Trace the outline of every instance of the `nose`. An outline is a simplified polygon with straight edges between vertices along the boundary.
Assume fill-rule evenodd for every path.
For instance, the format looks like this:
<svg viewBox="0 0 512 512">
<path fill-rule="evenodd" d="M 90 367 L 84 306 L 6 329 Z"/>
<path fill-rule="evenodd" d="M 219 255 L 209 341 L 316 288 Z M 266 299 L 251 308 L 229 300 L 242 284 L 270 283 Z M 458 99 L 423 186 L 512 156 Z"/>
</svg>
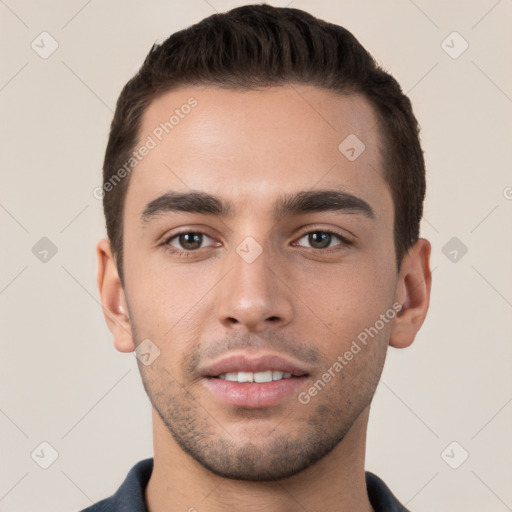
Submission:
<svg viewBox="0 0 512 512">
<path fill-rule="evenodd" d="M 218 319 L 226 329 L 244 329 L 251 332 L 261 332 L 270 328 L 281 328 L 291 321 L 293 314 L 292 294 L 280 270 L 281 266 L 268 250 L 264 250 L 254 261 L 244 258 L 234 250 L 227 264 L 230 270 L 222 281 L 217 308 Z"/>
</svg>

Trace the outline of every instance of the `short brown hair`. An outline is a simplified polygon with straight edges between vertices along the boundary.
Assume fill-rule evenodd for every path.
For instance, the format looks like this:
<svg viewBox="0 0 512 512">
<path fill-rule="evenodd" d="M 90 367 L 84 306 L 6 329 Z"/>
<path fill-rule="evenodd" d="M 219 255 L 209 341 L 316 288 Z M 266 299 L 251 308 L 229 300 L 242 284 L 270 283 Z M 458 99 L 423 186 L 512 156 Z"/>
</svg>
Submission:
<svg viewBox="0 0 512 512">
<path fill-rule="evenodd" d="M 390 188 L 394 204 L 394 242 L 398 270 L 405 253 L 418 238 L 425 194 L 425 166 L 419 138 L 419 127 L 409 100 L 393 77 L 382 69 L 351 33 L 343 27 L 320 20 L 301 10 L 289 8 L 278 8 L 263 4 L 238 7 L 225 13 L 215 14 L 186 29 L 176 32 L 162 43 L 153 45 L 138 73 L 124 86 L 117 103 L 104 160 L 103 175 L 104 187 L 129 159 L 138 141 L 143 114 L 153 100 L 164 93 L 181 86 L 212 85 L 235 90 L 284 85 L 288 83 L 306 84 L 345 94 L 361 94 L 370 102 L 378 116 L 383 144 L 384 177 Z M 123 210 L 130 174 L 102 196 L 108 234 L 123 285 Z"/>
</svg>

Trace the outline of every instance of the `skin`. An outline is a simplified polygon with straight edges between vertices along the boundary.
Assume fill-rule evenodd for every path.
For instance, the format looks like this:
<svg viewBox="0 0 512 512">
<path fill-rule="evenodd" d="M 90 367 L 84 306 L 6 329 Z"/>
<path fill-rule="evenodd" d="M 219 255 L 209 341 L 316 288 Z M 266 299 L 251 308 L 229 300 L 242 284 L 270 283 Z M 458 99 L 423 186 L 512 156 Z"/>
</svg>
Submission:
<svg viewBox="0 0 512 512">
<path fill-rule="evenodd" d="M 429 241 L 420 238 L 405 256 L 397 272 L 393 239 L 393 200 L 383 176 L 377 119 L 367 100 L 359 96 L 342 96 L 312 86 L 285 86 L 252 91 L 237 91 L 208 87 L 179 89 L 165 94 L 151 103 L 142 120 L 141 142 L 192 95 L 199 103 L 132 171 L 124 209 L 124 289 L 121 284 L 109 242 L 105 238 L 98 243 L 98 284 L 106 319 L 118 351 L 131 353 L 143 339 L 150 339 L 161 352 L 150 366 L 138 362 L 143 382 L 153 407 L 154 467 L 145 495 L 150 512 L 197 510 L 271 510 L 371 511 L 364 479 L 365 438 L 370 406 L 389 346 L 400 348 L 410 346 L 426 315 L 430 297 Z M 301 391 L 308 390 L 351 344 L 396 302 L 404 307 L 308 404 L 301 404 L 295 392 L 274 406 L 252 409 L 233 407 L 222 402 L 206 387 L 201 368 L 227 354 L 278 354 L 303 366 L 309 372 Z M 374 218 L 354 210 L 295 213 L 276 220 L 271 212 L 279 196 L 310 190 L 342 190 L 364 200 L 373 210 Z M 230 202 L 235 215 L 228 217 L 185 212 L 166 212 L 142 223 L 141 215 L 148 203 L 165 193 L 193 191 L 207 192 Z M 353 132 L 367 147 L 353 163 L 338 150 L 338 144 Z M 235 250 L 248 235 L 256 240 L 263 252 L 249 264 Z M 171 236 L 186 229 L 205 234 L 198 249 L 186 240 Z M 329 230 L 353 242 L 349 245 L 334 235 L 323 245 L 309 235 Z M 185 258 L 165 248 L 188 252 Z"/>
</svg>

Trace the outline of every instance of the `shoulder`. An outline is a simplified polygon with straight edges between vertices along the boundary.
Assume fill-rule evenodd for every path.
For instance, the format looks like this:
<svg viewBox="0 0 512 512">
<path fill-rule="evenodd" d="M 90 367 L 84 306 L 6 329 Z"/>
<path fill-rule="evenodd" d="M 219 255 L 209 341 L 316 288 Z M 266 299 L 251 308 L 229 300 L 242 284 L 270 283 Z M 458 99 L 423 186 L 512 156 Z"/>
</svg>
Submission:
<svg viewBox="0 0 512 512">
<path fill-rule="evenodd" d="M 115 494 L 96 503 L 81 511 L 82 512 L 147 512 L 144 497 L 145 489 L 151 475 L 153 467 L 153 458 L 149 458 L 140 461 L 131 468 L 124 481 L 118 489 Z"/>
<path fill-rule="evenodd" d="M 366 478 L 367 492 L 372 506 L 376 512 L 409 512 L 398 500 L 384 482 L 376 475 L 370 472 L 365 473 Z"/>
<path fill-rule="evenodd" d="M 103 512 L 112 511 L 112 497 L 110 497 L 102 500 L 79 512 Z"/>
</svg>

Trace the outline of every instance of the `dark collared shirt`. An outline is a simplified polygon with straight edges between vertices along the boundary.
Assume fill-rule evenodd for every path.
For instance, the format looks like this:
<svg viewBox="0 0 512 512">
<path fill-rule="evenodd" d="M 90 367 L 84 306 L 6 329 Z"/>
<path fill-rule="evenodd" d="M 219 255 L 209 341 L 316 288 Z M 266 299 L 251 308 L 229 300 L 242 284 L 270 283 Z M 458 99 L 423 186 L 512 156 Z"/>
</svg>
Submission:
<svg viewBox="0 0 512 512">
<path fill-rule="evenodd" d="M 145 489 L 151 475 L 153 467 L 153 458 L 148 458 L 137 463 L 129 472 L 125 480 L 114 495 L 95 504 L 81 511 L 82 512 L 148 512 L 144 498 Z M 366 472 L 366 482 L 368 495 L 372 506 L 375 512 L 408 512 L 406 508 L 401 505 L 391 492 L 384 482 L 378 477 L 370 472 Z"/>
</svg>

